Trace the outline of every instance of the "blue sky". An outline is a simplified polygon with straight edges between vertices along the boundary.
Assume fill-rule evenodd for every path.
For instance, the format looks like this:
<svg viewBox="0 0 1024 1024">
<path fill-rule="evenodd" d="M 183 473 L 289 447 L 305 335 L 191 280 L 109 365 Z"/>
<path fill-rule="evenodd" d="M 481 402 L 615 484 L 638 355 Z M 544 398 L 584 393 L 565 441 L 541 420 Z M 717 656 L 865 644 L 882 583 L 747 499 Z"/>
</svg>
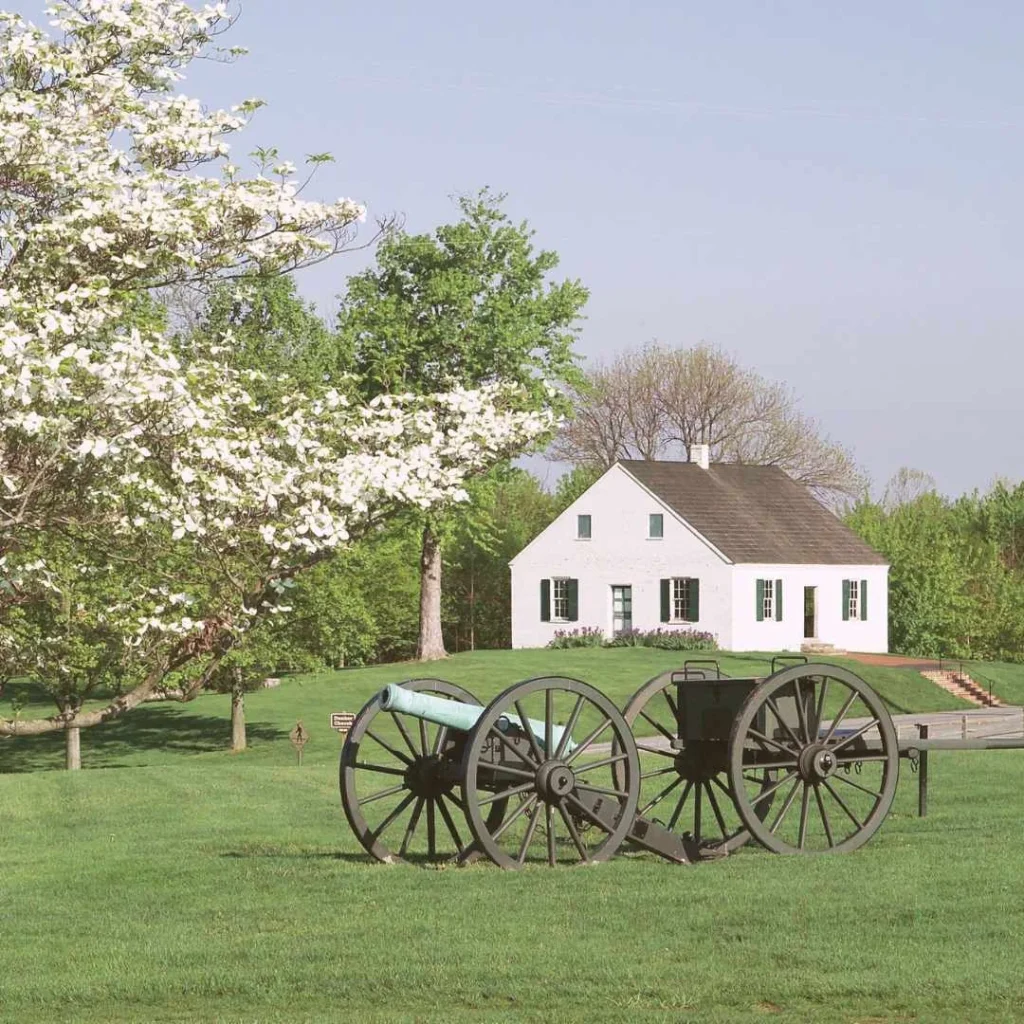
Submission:
<svg viewBox="0 0 1024 1024">
<path fill-rule="evenodd" d="M 202 64 L 183 88 L 218 106 L 255 94 L 268 101 L 240 146 L 276 145 L 284 158 L 329 149 L 338 161 L 320 173 L 311 195 L 357 197 L 375 214 L 401 212 L 411 230 L 427 230 L 455 214 L 449 195 L 486 186 L 509 193 L 509 210 L 534 225 L 540 244 L 561 253 L 563 274 L 581 278 L 592 292 L 580 350 L 592 358 L 655 339 L 672 344 L 717 343 L 766 376 L 788 382 L 831 437 L 850 446 L 877 486 L 903 464 L 927 471 L 951 494 L 1024 475 L 1022 434 L 1024 206 L 1020 184 L 1024 130 L 1024 6 L 1014 3 L 888 2 L 572 3 L 523 0 L 514 5 L 437 0 L 433 3 L 248 0 L 226 42 L 249 46 L 251 54 L 233 67 Z M 350 254 L 302 276 L 301 289 L 325 311 L 364 257 Z"/>
</svg>

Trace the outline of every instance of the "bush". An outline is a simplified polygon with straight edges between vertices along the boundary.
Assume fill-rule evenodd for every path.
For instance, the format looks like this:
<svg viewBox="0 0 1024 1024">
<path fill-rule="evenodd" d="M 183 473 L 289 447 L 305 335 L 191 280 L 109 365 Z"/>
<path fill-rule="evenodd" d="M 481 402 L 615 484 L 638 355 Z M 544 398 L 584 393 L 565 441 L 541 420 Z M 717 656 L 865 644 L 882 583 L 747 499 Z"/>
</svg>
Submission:
<svg viewBox="0 0 1024 1024">
<path fill-rule="evenodd" d="M 570 631 L 557 629 L 552 640 L 547 644 L 547 648 L 561 649 L 585 647 L 600 647 L 606 645 L 601 628 L 582 627 Z"/>
<path fill-rule="evenodd" d="M 708 651 L 717 650 L 717 642 L 714 634 L 708 632 L 689 629 L 677 630 L 666 630 L 659 629 L 644 631 L 636 629 L 619 633 L 605 642 L 606 647 L 625 647 L 629 646 L 648 647 L 670 650 L 687 650 Z"/>
<path fill-rule="evenodd" d="M 637 629 L 619 633 L 610 638 L 605 638 L 600 628 L 583 627 L 570 630 L 557 630 L 547 648 L 562 649 L 586 647 L 648 647 L 684 651 L 712 651 L 718 649 L 715 634 L 690 629 L 676 630 L 657 629 L 644 631 Z"/>
</svg>

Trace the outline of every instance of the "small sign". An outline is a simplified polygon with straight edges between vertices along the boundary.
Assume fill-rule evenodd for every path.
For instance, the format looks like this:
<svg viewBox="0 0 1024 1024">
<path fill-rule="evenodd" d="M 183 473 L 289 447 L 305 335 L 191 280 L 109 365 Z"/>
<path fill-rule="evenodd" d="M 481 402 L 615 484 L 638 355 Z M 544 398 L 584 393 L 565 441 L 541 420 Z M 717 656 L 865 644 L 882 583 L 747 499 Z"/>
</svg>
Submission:
<svg viewBox="0 0 1024 1024">
<path fill-rule="evenodd" d="M 302 761 L 303 748 L 309 739 L 309 734 L 300 719 L 291 732 L 289 737 L 297 755 L 298 763 L 301 767 Z"/>
<path fill-rule="evenodd" d="M 341 733 L 346 733 L 350 731 L 355 719 L 355 714 L 348 712 L 333 712 L 330 717 L 332 729 Z"/>
</svg>

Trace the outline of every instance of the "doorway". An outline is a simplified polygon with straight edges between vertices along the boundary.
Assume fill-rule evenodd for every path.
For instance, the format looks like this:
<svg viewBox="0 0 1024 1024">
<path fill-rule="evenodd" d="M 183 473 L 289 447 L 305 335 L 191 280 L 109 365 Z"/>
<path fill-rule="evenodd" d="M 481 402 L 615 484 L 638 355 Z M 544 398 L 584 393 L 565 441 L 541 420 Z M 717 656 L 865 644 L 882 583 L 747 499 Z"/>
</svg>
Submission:
<svg viewBox="0 0 1024 1024">
<path fill-rule="evenodd" d="M 612 586 L 613 622 L 612 626 L 613 634 L 617 634 L 630 631 L 632 627 L 632 603 L 631 586 Z"/>
<path fill-rule="evenodd" d="M 817 634 L 816 627 L 816 592 L 817 588 L 812 586 L 804 586 L 804 630 L 803 635 L 805 639 L 815 639 Z"/>
</svg>

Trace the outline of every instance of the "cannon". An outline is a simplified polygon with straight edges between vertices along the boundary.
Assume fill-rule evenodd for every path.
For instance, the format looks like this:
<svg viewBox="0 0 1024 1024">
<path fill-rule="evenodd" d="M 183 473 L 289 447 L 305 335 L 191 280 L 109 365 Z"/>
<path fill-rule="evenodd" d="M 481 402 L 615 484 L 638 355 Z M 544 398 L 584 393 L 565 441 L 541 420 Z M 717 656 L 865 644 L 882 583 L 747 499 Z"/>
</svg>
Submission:
<svg viewBox="0 0 1024 1024">
<path fill-rule="evenodd" d="M 383 689 L 360 710 L 343 745 L 340 768 L 341 803 L 351 828 L 366 851 L 381 862 L 446 861 L 464 865 L 483 857 L 504 868 L 519 868 L 529 863 L 586 864 L 607 860 L 624 846 L 651 852 L 680 865 L 727 856 L 752 840 L 774 853 L 801 854 L 851 851 L 868 841 L 887 816 L 897 788 L 900 758 L 917 758 L 930 747 L 1022 746 L 1024 741 L 899 740 L 886 705 L 867 683 L 845 668 L 792 656 L 775 659 L 767 677 L 727 678 L 714 661 L 689 661 L 644 683 L 620 711 L 601 691 L 580 680 L 557 675 L 515 683 L 485 706 L 466 690 L 442 679 L 417 679 Z"/>
</svg>

